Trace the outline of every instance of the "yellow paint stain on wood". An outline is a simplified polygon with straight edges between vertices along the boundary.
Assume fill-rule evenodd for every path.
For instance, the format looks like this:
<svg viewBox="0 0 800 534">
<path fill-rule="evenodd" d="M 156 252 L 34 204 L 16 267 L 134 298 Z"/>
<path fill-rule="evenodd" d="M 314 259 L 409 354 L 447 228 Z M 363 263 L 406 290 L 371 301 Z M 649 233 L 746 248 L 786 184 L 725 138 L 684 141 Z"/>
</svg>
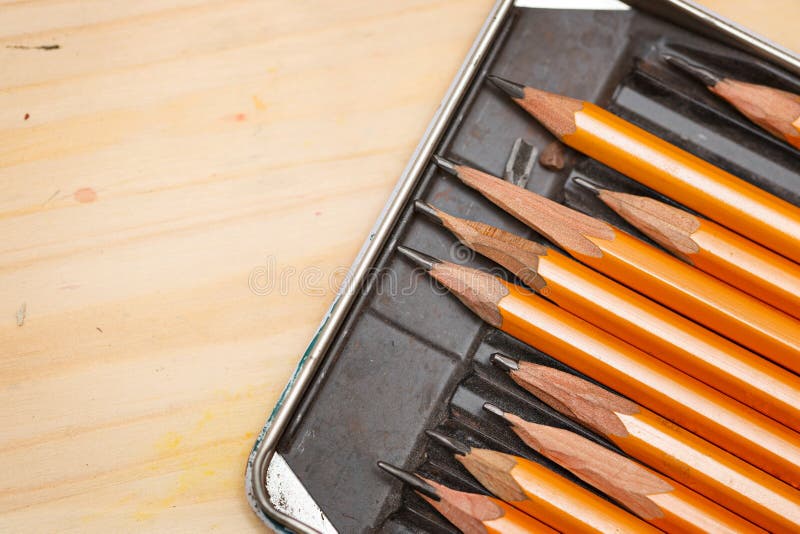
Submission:
<svg viewBox="0 0 800 534">
<path fill-rule="evenodd" d="M 255 109 L 259 111 L 263 111 L 267 109 L 267 105 L 256 95 L 253 95 L 252 98 Z"/>
<path fill-rule="evenodd" d="M 133 515 L 137 522 L 148 521 L 178 505 L 196 504 L 211 498 L 221 491 L 236 492 L 241 486 L 241 468 L 249 455 L 248 445 L 255 437 L 255 431 L 245 431 L 230 442 L 220 443 L 213 438 L 224 434 L 219 430 L 228 426 L 228 421 L 234 416 L 240 401 L 253 398 L 258 388 L 252 386 L 240 391 L 219 390 L 213 395 L 220 400 L 214 403 L 215 408 L 206 408 L 189 428 L 182 432 L 168 431 L 155 441 L 153 447 L 157 456 L 153 464 L 167 463 L 173 465 L 176 476 L 172 477 L 172 482 L 166 486 L 167 491 L 160 496 L 140 502 Z M 231 462 L 231 455 L 236 456 L 238 461 Z"/>
<path fill-rule="evenodd" d="M 175 450 L 177 450 L 183 440 L 183 436 L 182 436 L 176 432 L 169 432 L 163 436 L 156 443 L 156 449 L 162 453 L 174 454 Z"/>
</svg>

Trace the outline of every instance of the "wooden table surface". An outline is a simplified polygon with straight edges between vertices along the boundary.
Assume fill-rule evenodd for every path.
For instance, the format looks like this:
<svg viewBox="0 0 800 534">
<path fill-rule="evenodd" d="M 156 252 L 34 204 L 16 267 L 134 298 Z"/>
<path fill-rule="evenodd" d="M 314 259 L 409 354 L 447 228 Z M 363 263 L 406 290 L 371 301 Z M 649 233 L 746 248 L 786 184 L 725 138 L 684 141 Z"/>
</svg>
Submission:
<svg viewBox="0 0 800 534">
<path fill-rule="evenodd" d="M 352 261 L 490 8 L 492 0 L 389 1 L 121 0 L 0 1 L 0 392 L 0 530 L 4 532 L 101 531 L 257 531 L 261 526 L 244 500 L 244 466 L 254 439 L 333 296 L 333 286 Z M 797 0 L 706 0 L 708 4 L 799 51 Z"/>
</svg>

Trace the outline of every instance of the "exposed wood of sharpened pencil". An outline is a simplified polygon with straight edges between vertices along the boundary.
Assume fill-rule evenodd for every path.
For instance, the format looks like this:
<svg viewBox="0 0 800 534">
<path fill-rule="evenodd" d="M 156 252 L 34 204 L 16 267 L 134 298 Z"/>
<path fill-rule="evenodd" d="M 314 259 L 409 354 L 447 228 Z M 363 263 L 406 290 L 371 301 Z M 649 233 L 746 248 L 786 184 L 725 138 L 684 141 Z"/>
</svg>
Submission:
<svg viewBox="0 0 800 534">
<path fill-rule="evenodd" d="M 507 371 L 515 382 L 556 410 L 603 435 L 632 457 L 691 488 L 770 531 L 790 533 L 800 531 L 800 492 L 701 438 L 668 421 L 649 410 L 585 380 L 563 371 L 526 362 L 519 362 L 496 354 L 492 360 Z M 509 419 L 515 428 L 525 431 L 526 422 L 519 418 Z"/>
<path fill-rule="evenodd" d="M 796 430 L 800 430 L 800 381 L 796 376 L 741 347 L 554 250 L 485 224 L 456 217 L 418 201 L 416 207 L 451 231 L 465 245 L 504 266 L 535 290 L 571 313 L 620 338 L 716 389 Z"/>
<path fill-rule="evenodd" d="M 627 221 L 680 258 L 696 267 L 765 302 L 795 317 L 800 319 L 800 266 L 740 236 L 713 222 L 651 198 L 599 189 L 598 196 L 603 202 Z"/>
<path fill-rule="evenodd" d="M 645 406 L 793 485 L 800 485 L 800 441 L 798 434 L 740 403 L 728 397 L 555 305 L 493 275 L 436 259 L 428 273 L 445 286 L 468 307 L 477 313 L 497 318 L 496 326 L 510 335 L 558 359 L 623 394 L 635 398 Z"/>
<path fill-rule="evenodd" d="M 477 190 L 497 205 L 555 243 L 576 258 L 598 271 L 713 330 L 790 369 L 800 373 L 800 321 L 758 300 L 650 245 L 604 222 L 470 167 L 452 164 L 453 173 L 467 185 Z"/>
<path fill-rule="evenodd" d="M 429 435 L 454 452 L 457 460 L 490 492 L 507 503 L 528 514 L 545 519 L 549 525 L 562 532 L 658 532 L 653 528 L 631 514 L 545 467 L 527 459 L 486 449 L 471 448 L 460 442 L 436 432 L 428 431 Z"/>
<path fill-rule="evenodd" d="M 484 495 L 458 491 L 433 481 L 383 462 L 378 462 L 379 467 L 410 486 L 435 509 L 465 534 L 519 534 L 530 533 L 553 534 L 558 532 L 538 520 L 523 513 L 511 506 L 495 498 Z"/>
<path fill-rule="evenodd" d="M 793 205 L 661 139 L 593 104 L 490 77 L 502 89 L 517 103 L 564 143 L 605 164 L 725 226 L 795 261 L 800 263 L 800 208 Z"/>
<path fill-rule="evenodd" d="M 663 55 L 662 58 L 672 65 L 682 70 L 698 80 L 713 93 L 725 100 L 754 123 L 778 138 L 783 140 L 800 149 L 800 95 L 767 86 L 749 83 L 722 76 L 686 59 L 670 55 Z"/>
<path fill-rule="evenodd" d="M 529 447 L 573 473 L 578 477 L 617 501 L 640 517 L 665 532 L 706 533 L 765 532 L 746 520 L 681 484 L 653 471 L 638 463 L 568 430 L 528 422 L 512 414 L 503 414 L 515 432 Z"/>
</svg>

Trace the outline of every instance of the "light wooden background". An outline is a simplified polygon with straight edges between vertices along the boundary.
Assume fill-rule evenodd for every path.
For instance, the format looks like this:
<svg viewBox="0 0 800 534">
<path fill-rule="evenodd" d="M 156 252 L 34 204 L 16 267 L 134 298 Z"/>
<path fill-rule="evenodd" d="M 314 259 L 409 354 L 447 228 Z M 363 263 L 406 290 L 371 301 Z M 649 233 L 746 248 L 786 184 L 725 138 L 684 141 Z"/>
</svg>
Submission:
<svg viewBox="0 0 800 534">
<path fill-rule="evenodd" d="M 317 266 L 326 275 L 351 263 L 489 9 L 491 0 L 313 1 L 272 2 L 251 0 L 21 0 L 0 2 L 0 462 L 0 531 L 256 531 L 260 526 L 244 500 L 243 467 L 255 437 L 333 296 L 331 288 L 301 292 L 297 274 L 266 296 L 251 288 L 251 274 L 262 274 L 272 257 L 277 271 Z M 708 1 L 723 11 L 798 50 L 798 1 Z"/>
</svg>

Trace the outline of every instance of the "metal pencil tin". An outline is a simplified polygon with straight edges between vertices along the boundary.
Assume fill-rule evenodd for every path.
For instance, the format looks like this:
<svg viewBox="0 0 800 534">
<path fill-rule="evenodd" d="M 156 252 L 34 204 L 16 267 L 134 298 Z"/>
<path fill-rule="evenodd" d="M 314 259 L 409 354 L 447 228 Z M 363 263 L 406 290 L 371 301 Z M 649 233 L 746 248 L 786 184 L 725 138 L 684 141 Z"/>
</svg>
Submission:
<svg viewBox="0 0 800 534">
<path fill-rule="evenodd" d="M 457 245 L 451 234 L 413 213 L 412 201 L 421 197 L 452 214 L 483 221 L 537 241 L 538 237 L 477 194 L 435 168 L 430 157 L 437 153 L 501 176 L 514 140 L 521 138 L 541 149 L 552 140 L 548 133 L 483 79 L 488 72 L 596 103 L 662 137 L 794 203 L 800 205 L 800 152 L 764 133 L 696 83 L 657 60 L 661 51 L 676 51 L 710 63 L 727 75 L 800 93 L 800 57 L 686 0 L 626 0 L 631 7 L 611 0 L 498 0 L 491 12 L 331 306 L 255 444 L 247 465 L 246 488 L 249 504 L 267 525 L 278 531 L 401 532 L 455 532 L 454 528 L 420 499 L 374 467 L 378 459 L 424 472 L 454 487 L 479 492 L 483 491 L 450 455 L 430 443 L 423 430 L 436 427 L 474 446 L 484 446 L 524 456 L 546 465 L 583 485 L 567 472 L 525 448 L 509 429 L 480 410 L 489 400 L 531 420 L 571 429 L 608 446 L 614 446 L 515 388 L 507 377 L 488 363 L 489 354 L 498 351 L 573 372 L 553 355 L 546 355 L 482 323 L 450 295 L 445 295 L 395 253 L 396 244 L 405 244 L 442 258 L 486 269 L 494 266 Z M 575 176 L 586 175 L 617 190 L 640 192 L 648 190 L 598 163 L 568 149 L 565 169 L 553 172 L 535 164 L 527 188 L 636 232 L 571 182 Z"/>
</svg>

